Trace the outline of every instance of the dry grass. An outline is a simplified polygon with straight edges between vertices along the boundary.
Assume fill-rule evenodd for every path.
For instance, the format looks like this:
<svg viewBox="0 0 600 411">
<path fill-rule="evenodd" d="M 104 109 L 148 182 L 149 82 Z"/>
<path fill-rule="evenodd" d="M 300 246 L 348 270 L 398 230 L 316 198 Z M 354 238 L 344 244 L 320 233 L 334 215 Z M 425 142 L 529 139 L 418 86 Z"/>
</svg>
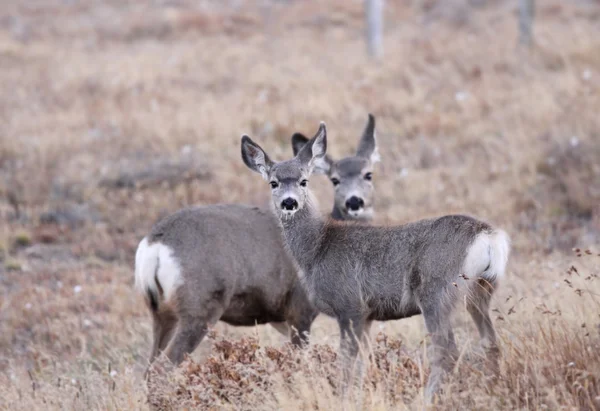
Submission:
<svg viewBox="0 0 600 411">
<path fill-rule="evenodd" d="M 279 159 L 290 155 L 289 137 L 294 131 L 313 132 L 321 119 L 327 121 L 333 156 L 347 154 L 355 144 L 369 112 L 376 114 L 383 163 L 376 173 L 378 224 L 397 223 L 450 212 L 473 213 L 505 228 L 515 241 L 510 273 L 493 305 L 503 348 L 501 379 L 492 383 L 479 371 L 474 329 L 461 314 L 456 320 L 456 333 L 464 353 L 444 401 L 447 409 L 599 409 L 600 284 L 597 280 L 600 238 L 600 120 L 597 112 L 600 102 L 600 4 L 591 0 L 564 2 L 549 0 L 539 5 L 535 47 L 530 51 L 516 49 L 515 8 L 507 1 L 488 2 L 446 1 L 386 2 L 385 61 L 371 63 L 364 55 L 360 1 L 240 2 L 235 8 L 224 2 L 52 1 L 39 2 L 2 1 L 0 9 L 0 309 L 0 409 L 135 409 L 148 407 L 142 375 L 150 344 L 150 321 L 142 301 L 133 294 L 132 260 L 136 244 L 158 217 L 187 205 L 221 202 L 265 203 L 268 191 L 239 160 L 239 136 L 247 131 Z M 293 352 L 270 327 L 238 329 L 219 324 L 216 341 L 204 343 L 175 379 L 164 386 L 174 406 L 210 404 L 234 408 L 339 408 L 339 399 L 330 379 L 338 329 L 330 319 L 320 318 L 313 327 L 313 347 L 306 353 Z M 421 386 L 427 366 L 423 353 L 425 331 L 420 318 L 378 324 L 386 338 L 374 343 L 370 372 L 361 400 L 368 409 L 415 408 L 421 404 Z M 326 213 L 331 205 L 331 186 L 323 177 L 311 182 Z M 594 249 L 594 255 L 574 256 L 571 248 Z M 215 386 L 207 370 L 222 376 L 223 387 Z"/>
</svg>

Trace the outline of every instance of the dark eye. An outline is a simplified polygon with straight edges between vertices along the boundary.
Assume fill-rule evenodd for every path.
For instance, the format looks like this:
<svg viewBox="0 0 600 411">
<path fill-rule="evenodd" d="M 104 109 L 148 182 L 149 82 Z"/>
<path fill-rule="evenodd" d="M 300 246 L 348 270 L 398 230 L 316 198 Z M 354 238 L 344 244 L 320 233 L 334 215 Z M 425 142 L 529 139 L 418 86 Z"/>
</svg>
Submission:
<svg viewBox="0 0 600 411">
<path fill-rule="evenodd" d="M 271 188 L 274 189 L 278 187 L 279 186 L 278 182 L 274 181 L 271 181 L 270 184 Z"/>
<path fill-rule="evenodd" d="M 300 183 L 300 186 L 305 187 L 307 184 L 308 180 L 304 179 L 306 180 L 302 180 Z"/>
<path fill-rule="evenodd" d="M 332 178 L 331 181 L 332 182 L 334 186 L 336 186 L 340 183 L 339 179 L 335 178 Z"/>
<path fill-rule="evenodd" d="M 370 181 L 372 180 L 372 174 L 373 173 L 369 172 L 364 175 L 364 179 Z"/>
</svg>

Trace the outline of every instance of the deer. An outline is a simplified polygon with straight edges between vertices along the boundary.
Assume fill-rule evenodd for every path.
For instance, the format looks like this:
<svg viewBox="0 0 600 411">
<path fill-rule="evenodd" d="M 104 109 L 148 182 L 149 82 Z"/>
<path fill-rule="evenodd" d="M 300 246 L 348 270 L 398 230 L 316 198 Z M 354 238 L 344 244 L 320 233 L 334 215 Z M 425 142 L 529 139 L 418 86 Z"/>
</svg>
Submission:
<svg viewBox="0 0 600 411">
<path fill-rule="evenodd" d="M 257 324 L 269 324 L 281 333 L 290 336 L 292 344 L 299 347 L 307 344 L 311 325 L 318 313 L 309 301 L 303 287 L 299 284 L 296 265 L 285 249 L 278 221 L 269 209 L 235 204 L 220 204 L 193 207 L 180 210 L 158 222 L 140 242 L 135 255 L 135 286 L 145 298 L 153 323 L 153 342 L 146 375 L 156 357 L 163 353 L 172 365 L 179 365 L 187 353 L 191 354 L 205 337 L 210 327 L 219 321 L 235 326 L 253 326 Z M 343 159 L 338 163 L 329 162 L 326 169 L 333 169 L 353 191 L 354 195 L 366 199 L 368 213 L 372 215 L 373 184 L 365 177 L 371 166 L 369 158 L 376 149 L 374 116 L 369 115 L 369 123 L 361 138 L 357 156 Z M 342 213 L 334 218 L 367 220 L 366 213 Z M 300 140 L 297 133 L 291 138 L 295 150 L 299 146 Z M 358 165 L 361 172 L 352 174 Z"/>
<path fill-rule="evenodd" d="M 334 187 L 334 203 L 331 218 L 338 221 L 351 220 L 365 222 L 370 222 L 374 216 L 373 198 L 374 194 L 374 187 L 372 182 L 374 165 L 382 160 L 377 148 L 375 132 L 375 116 L 369 113 L 367 124 L 362 135 L 355 155 L 335 161 L 327 154 L 315 163 L 313 170 L 314 174 L 324 174 L 329 178 Z M 292 135 L 292 144 L 294 157 L 310 140 L 299 132 Z"/>
<path fill-rule="evenodd" d="M 271 191 L 271 208 L 280 223 L 286 247 L 298 265 L 299 278 L 312 304 L 322 313 L 336 319 L 339 327 L 341 357 L 346 358 L 344 378 L 349 375 L 348 368 L 359 352 L 360 345 L 366 342 L 372 321 L 387 321 L 422 315 L 431 340 L 428 349 L 431 371 L 424 392 L 426 401 L 431 403 L 441 391 L 443 379 L 453 369 L 458 353 L 450 319 L 455 307 L 463 300 L 478 330 L 488 360 L 495 370 L 498 366 L 499 350 L 496 333 L 489 311 L 491 298 L 506 269 L 510 251 L 510 238 L 506 232 L 476 218 L 464 215 L 448 215 L 395 226 L 363 226 L 321 217 L 307 184 L 313 172 L 326 155 L 327 137 L 325 122 L 321 122 L 318 131 L 311 140 L 302 147 L 292 159 L 279 162 L 272 161 L 265 151 L 247 135 L 241 137 L 241 157 L 246 166 L 266 179 Z"/>
</svg>

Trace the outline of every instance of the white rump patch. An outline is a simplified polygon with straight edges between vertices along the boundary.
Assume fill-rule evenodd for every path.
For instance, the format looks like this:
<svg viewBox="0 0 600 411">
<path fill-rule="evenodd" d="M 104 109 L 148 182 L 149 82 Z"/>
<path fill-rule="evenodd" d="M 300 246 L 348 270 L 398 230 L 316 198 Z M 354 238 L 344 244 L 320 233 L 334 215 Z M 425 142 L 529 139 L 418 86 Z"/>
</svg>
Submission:
<svg viewBox="0 0 600 411">
<path fill-rule="evenodd" d="M 183 284 L 183 280 L 180 266 L 173 254 L 173 250 L 169 247 L 159 242 L 150 244 L 145 236 L 138 246 L 135 259 L 135 284 L 139 292 L 146 294 L 149 290 L 158 295 L 159 285 L 164 294 L 163 299 L 168 300 L 179 286 Z"/>
<path fill-rule="evenodd" d="M 483 232 L 478 234 L 471 246 L 469 247 L 463 268 L 463 273 L 469 278 L 475 278 L 482 277 L 490 281 L 494 281 L 504 276 L 510 251 L 510 239 L 506 232 L 502 230 L 495 230 L 491 232 Z"/>
</svg>

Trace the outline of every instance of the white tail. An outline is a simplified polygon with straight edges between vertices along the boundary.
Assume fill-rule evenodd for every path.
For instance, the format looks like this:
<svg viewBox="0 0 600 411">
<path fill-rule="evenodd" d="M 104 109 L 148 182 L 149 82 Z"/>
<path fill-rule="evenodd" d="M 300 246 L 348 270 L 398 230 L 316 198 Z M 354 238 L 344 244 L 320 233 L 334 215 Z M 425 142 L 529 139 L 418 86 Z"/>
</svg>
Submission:
<svg viewBox="0 0 600 411">
<path fill-rule="evenodd" d="M 156 299 L 160 298 L 162 290 L 162 299 L 169 300 L 176 289 L 182 284 L 181 271 L 178 263 L 173 256 L 172 250 L 163 244 L 159 243 L 149 244 L 146 236 L 140 243 L 137 249 L 135 260 L 135 280 L 136 288 L 147 297 L 151 294 Z"/>
<path fill-rule="evenodd" d="M 504 230 L 496 229 L 490 232 L 481 232 L 475 239 L 472 245 L 468 249 L 463 268 L 463 273 L 469 278 L 476 278 L 481 277 L 493 284 L 497 280 L 504 276 L 510 250 L 510 240 L 508 235 Z"/>
<path fill-rule="evenodd" d="M 497 229 L 490 235 L 490 266 L 484 275 L 485 278 L 493 281 L 504 277 L 510 251 L 510 239 L 508 235 L 504 230 Z"/>
</svg>

